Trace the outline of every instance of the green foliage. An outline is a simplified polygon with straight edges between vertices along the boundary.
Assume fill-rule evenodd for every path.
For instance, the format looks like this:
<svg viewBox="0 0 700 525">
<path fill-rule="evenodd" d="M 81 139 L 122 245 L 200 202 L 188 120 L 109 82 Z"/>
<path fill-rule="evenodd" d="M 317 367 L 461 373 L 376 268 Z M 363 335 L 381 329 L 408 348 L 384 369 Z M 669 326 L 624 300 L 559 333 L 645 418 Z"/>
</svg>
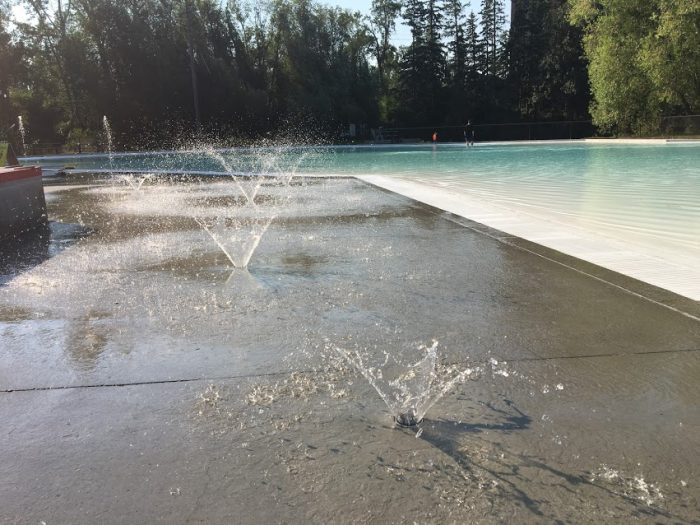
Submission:
<svg viewBox="0 0 700 525">
<path fill-rule="evenodd" d="M 296 114 L 332 125 L 344 122 L 373 122 L 378 118 L 377 85 L 368 58 L 371 39 L 360 15 L 306 0 L 251 2 L 232 0 L 224 7 L 216 0 L 76 0 L 62 4 L 36 0 L 23 0 L 24 5 L 35 15 L 32 23 L 20 25 L 16 39 L 26 43 L 25 55 L 18 60 L 3 49 L 7 37 L 0 31 L 0 61 L 8 59 L 14 64 L 31 64 L 22 80 L 11 78 L 14 109 L 32 121 L 31 135 L 46 140 L 66 140 L 75 129 L 99 130 L 103 114 L 109 116 L 118 142 L 133 148 L 144 134 L 164 137 L 172 132 L 174 123 L 193 123 L 193 79 L 197 88 L 201 117 L 208 127 L 255 135 L 275 128 Z"/>
<path fill-rule="evenodd" d="M 661 0 L 654 30 L 645 38 L 640 56 L 641 67 L 648 76 L 655 87 L 660 101 L 664 106 L 675 108 L 682 112 L 689 113 L 700 110 L 700 0 Z"/>
<path fill-rule="evenodd" d="M 73 128 L 67 133 L 66 142 L 68 147 L 74 150 L 78 150 L 80 146 L 84 147 L 87 145 L 95 144 L 100 142 L 101 138 L 93 131 L 80 128 Z"/>
<path fill-rule="evenodd" d="M 396 67 L 397 55 L 397 50 L 391 43 L 391 35 L 395 30 L 397 18 L 401 11 L 401 3 L 394 0 L 373 0 L 369 20 L 368 31 L 371 38 L 371 49 L 377 64 L 377 71 L 381 94 L 382 113 L 383 119 L 387 120 L 389 112 L 388 97 L 392 82 L 391 73 Z"/>
<path fill-rule="evenodd" d="M 26 74 L 24 50 L 22 46 L 13 41 L 9 29 L 9 6 L 6 2 L 0 1 L 0 140 L 13 140 L 17 137 L 15 129 L 11 129 L 12 124 L 16 124 L 17 109 L 13 101 L 12 93 L 17 87 L 22 84 Z"/>
<path fill-rule="evenodd" d="M 661 115 L 671 113 L 688 113 L 700 110 L 700 2 L 696 0 L 649 0 L 642 2 L 627 0 L 570 0 L 570 20 L 585 30 L 584 45 L 589 64 L 590 81 L 594 99 L 591 110 L 595 123 L 603 129 L 624 133 L 652 134 L 657 129 Z"/>
<path fill-rule="evenodd" d="M 9 165 L 9 143 L 5 142 L 0 142 L 0 167 L 4 167 Z"/>
</svg>

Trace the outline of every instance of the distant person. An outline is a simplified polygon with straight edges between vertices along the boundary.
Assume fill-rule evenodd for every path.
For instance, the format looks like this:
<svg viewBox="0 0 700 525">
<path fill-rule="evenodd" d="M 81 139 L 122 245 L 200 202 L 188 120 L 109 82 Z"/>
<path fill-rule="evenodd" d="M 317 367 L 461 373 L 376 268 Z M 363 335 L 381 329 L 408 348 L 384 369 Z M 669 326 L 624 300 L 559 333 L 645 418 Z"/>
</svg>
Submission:
<svg viewBox="0 0 700 525">
<path fill-rule="evenodd" d="M 474 146 L 475 134 L 475 133 L 474 129 L 470 120 L 469 120 L 465 127 L 464 133 L 465 143 L 469 146 Z"/>
<path fill-rule="evenodd" d="M 437 143 L 438 141 L 438 134 L 436 130 L 432 135 L 432 140 L 433 144 Z"/>
</svg>

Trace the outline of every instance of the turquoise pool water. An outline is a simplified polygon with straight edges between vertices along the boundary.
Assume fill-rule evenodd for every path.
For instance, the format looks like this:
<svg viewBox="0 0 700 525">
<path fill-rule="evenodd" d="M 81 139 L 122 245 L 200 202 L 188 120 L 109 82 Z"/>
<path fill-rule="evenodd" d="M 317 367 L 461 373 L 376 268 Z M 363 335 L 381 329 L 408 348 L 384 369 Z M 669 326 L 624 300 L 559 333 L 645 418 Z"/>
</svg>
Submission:
<svg viewBox="0 0 700 525">
<path fill-rule="evenodd" d="M 327 147 L 311 148 L 276 148 L 220 150 L 215 154 L 199 151 L 162 152 L 114 155 L 110 163 L 113 170 L 196 172 L 274 173 L 292 170 L 299 174 L 384 175 L 423 185 L 473 197 L 610 236 L 645 245 L 648 250 L 675 251 L 692 261 L 695 256 L 700 267 L 700 144 L 622 145 L 618 144 L 558 143 L 553 144 L 503 145 L 484 145 L 468 148 L 462 145 Z M 48 165 L 69 164 L 78 169 L 91 170 L 111 169 L 107 155 L 81 155 L 83 156 L 29 158 L 24 161 Z"/>
</svg>

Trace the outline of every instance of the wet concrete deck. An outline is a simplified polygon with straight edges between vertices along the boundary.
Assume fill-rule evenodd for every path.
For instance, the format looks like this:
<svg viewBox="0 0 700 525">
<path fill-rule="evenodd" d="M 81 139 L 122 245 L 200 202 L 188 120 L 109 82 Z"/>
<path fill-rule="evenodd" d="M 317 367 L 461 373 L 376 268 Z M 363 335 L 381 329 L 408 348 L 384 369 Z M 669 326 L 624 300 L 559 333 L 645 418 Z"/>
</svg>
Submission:
<svg viewBox="0 0 700 525">
<path fill-rule="evenodd" d="M 652 243 L 644 243 L 617 228 L 609 229 L 607 233 L 594 227 L 582 227 L 574 221 L 561 220 L 544 203 L 540 206 L 522 206 L 510 204 L 491 195 L 483 195 L 465 190 L 436 186 L 426 181 L 419 182 L 378 175 L 360 176 L 365 181 L 383 188 L 499 230 L 517 238 L 524 239 L 556 251 L 630 277 L 695 301 L 700 300 L 700 250 L 689 247 L 664 246 L 658 238 Z"/>
<path fill-rule="evenodd" d="M 0 282 L 0 521 L 10 523 L 154 523 L 503 522 L 610 522 L 691 523 L 700 520 L 700 409 L 700 327 L 698 302 L 689 301 L 452 216 L 350 179 L 297 181 L 251 261 L 249 273 L 229 270 L 224 256 L 193 220 L 187 206 L 225 206 L 229 184 L 200 182 L 147 185 L 141 193 L 86 179 L 48 195 L 51 230 L 20 246 L 3 246 Z M 484 368 L 478 379 L 460 385 L 429 411 L 421 433 L 396 429 L 379 395 L 332 350 L 332 345 L 400 355 L 436 338 L 445 361 Z M 261 192 L 274 202 L 280 191 L 270 187 Z"/>
</svg>

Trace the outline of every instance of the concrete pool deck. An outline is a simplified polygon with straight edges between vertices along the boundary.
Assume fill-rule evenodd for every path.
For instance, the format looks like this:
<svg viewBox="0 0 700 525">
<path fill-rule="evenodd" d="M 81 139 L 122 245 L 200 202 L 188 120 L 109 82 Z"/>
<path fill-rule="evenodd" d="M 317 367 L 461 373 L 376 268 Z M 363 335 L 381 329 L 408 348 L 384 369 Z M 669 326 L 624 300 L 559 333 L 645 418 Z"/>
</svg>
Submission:
<svg viewBox="0 0 700 525">
<path fill-rule="evenodd" d="M 510 205 L 494 197 L 489 198 L 476 194 L 472 195 L 463 190 L 458 192 L 424 183 L 402 180 L 388 176 L 367 175 L 357 177 L 371 184 L 501 231 L 576 258 L 630 277 L 696 301 L 700 301 L 700 268 L 697 251 L 677 250 L 671 251 L 648 245 L 636 243 L 619 236 L 612 237 L 597 231 L 572 225 L 571 221 L 561 222 L 556 216 L 540 213 L 535 209 Z"/>
<path fill-rule="evenodd" d="M 285 211 L 272 224 L 252 260 L 249 273 L 229 271 L 225 258 L 178 203 L 215 209 L 230 189 L 224 182 L 193 182 L 182 196 L 183 183 L 146 186 L 140 193 L 85 178 L 47 195 L 51 234 L 0 256 L 0 419 L 0 521 L 8 523 L 311 523 L 346 522 L 391 523 L 606 522 L 693 523 L 700 517 L 700 410 L 700 328 L 698 303 L 545 250 L 509 235 L 351 179 L 296 181 Z M 444 361 L 483 367 L 481 376 L 458 387 L 428 412 L 422 433 L 396 429 L 378 395 L 327 346 L 332 344 L 398 354 L 436 338 Z M 275 188 L 263 188 L 262 195 L 275 199 Z"/>
</svg>

